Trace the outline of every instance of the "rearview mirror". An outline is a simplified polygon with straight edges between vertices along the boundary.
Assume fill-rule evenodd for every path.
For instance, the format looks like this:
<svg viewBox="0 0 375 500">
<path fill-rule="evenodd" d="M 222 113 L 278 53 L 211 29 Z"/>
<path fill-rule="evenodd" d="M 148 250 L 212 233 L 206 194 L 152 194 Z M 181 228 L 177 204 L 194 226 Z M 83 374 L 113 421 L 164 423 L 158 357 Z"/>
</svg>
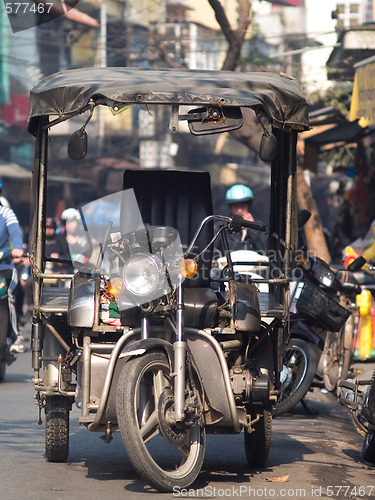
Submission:
<svg viewBox="0 0 375 500">
<path fill-rule="evenodd" d="M 347 268 L 350 272 L 354 272 L 358 271 L 363 267 L 366 262 L 366 259 L 362 256 L 358 256 L 355 260 L 351 262 Z"/>
<path fill-rule="evenodd" d="M 299 229 L 303 228 L 303 227 L 310 218 L 312 213 L 305 209 L 303 209 L 298 212 L 297 220 L 297 224 Z"/>
<path fill-rule="evenodd" d="M 260 146 L 260 150 L 259 155 L 262 160 L 266 162 L 271 162 L 275 158 L 277 150 L 277 140 L 274 134 L 270 133 L 267 134 L 263 133 L 261 140 Z"/>
<path fill-rule="evenodd" d="M 74 132 L 71 136 L 68 143 L 68 154 L 71 159 L 76 160 L 80 160 L 85 157 L 87 153 L 88 140 L 87 131 L 81 129 Z"/>
<path fill-rule="evenodd" d="M 238 129 L 242 127 L 243 123 L 241 108 L 232 106 L 226 107 L 213 106 L 208 108 L 200 108 L 189 111 L 187 115 L 178 118 L 181 119 L 187 119 L 190 132 L 194 135 L 205 135 L 226 132 Z"/>
</svg>

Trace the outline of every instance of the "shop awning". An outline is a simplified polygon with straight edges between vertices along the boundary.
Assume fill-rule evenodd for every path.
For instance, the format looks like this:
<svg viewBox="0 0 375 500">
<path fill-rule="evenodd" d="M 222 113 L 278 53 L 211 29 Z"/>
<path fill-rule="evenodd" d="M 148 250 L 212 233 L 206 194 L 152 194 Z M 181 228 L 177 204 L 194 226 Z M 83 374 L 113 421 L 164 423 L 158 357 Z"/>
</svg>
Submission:
<svg viewBox="0 0 375 500">
<path fill-rule="evenodd" d="M 363 126 L 375 125 L 375 56 L 373 56 L 360 62 L 354 66 L 356 71 L 355 74 L 350 112 L 350 120 L 353 121 L 358 119 Z"/>
<path fill-rule="evenodd" d="M 334 127 L 317 134 L 311 136 L 306 139 L 306 143 L 307 143 L 316 147 L 319 147 L 330 144 L 355 142 L 364 135 L 364 129 L 359 126 L 357 122 L 345 122 Z"/>
</svg>

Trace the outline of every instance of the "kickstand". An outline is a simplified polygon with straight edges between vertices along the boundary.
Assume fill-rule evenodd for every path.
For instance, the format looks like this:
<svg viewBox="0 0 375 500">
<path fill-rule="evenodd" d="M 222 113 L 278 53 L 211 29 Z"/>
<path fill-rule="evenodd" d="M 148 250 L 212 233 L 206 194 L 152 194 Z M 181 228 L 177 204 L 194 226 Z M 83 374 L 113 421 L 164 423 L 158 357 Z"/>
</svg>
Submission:
<svg viewBox="0 0 375 500">
<path fill-rule="evenodd" d="M 319 413 L 315 410 L 311 410 L 308 405 L 305 399 L 300 400 L 300 401 L 306 413 L 312 415 L 316 415 Z"/>
</svg>

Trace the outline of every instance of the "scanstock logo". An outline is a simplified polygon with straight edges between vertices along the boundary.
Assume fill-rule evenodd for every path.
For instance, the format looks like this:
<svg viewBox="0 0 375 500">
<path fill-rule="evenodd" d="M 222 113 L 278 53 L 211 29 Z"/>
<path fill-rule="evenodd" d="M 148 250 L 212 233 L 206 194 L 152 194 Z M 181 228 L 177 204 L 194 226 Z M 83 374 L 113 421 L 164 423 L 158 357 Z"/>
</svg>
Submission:
<svg viewBox="0 0 375 500">
<path fill-rule="evenodd" d="M 3 0 L 5 8 L 13 33 L 19 32 L 27 29 L 39 26 L 65 15 L 69 16 L 69 12 L 78 4 L 78 0 L 18 0 Z"/>
</svg>

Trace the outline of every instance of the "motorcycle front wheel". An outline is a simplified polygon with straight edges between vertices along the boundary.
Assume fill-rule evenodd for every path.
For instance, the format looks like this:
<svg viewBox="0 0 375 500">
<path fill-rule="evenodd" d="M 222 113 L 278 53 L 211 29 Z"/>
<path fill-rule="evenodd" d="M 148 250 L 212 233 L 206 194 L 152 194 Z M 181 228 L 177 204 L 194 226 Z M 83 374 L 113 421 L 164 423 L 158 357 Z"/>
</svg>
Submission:
<svg viewBox="0 0 375 500">
<path fill-rule="evenodd" d="M 160 492 L 172 492 L 176 488 L 186 488 L 194 482 L 200 471 L 203 463 L 205 447 L 205 430 L 203 424 L 197 422 L 189 426 L 176 426 L 163 419 L 164 409 L 173 409 L 173 395 L 168 358 L 164 352 L 154 351 L 147 353 L 140 357 L 134 357 L 127 362 L 121 372 L 118 384 L 117 415 L 119 429 L 126 452 L 136 472 L 140 475 L 152 486 Z"/>
<path fill-rule="evenodd" d="M 297 403 L 303 399 L 310 388 L 316 373 L 318 362 L 317 357 L 313 348 L 309 343 L 301 339 L 296 339 L 292 338 L 285 348 L 283 355 L 283 369 L 281 373 L 281 385 L 276 406 L 273 415 L 275 417 L 283 414 L 291 410 Z"/>
</svg>

